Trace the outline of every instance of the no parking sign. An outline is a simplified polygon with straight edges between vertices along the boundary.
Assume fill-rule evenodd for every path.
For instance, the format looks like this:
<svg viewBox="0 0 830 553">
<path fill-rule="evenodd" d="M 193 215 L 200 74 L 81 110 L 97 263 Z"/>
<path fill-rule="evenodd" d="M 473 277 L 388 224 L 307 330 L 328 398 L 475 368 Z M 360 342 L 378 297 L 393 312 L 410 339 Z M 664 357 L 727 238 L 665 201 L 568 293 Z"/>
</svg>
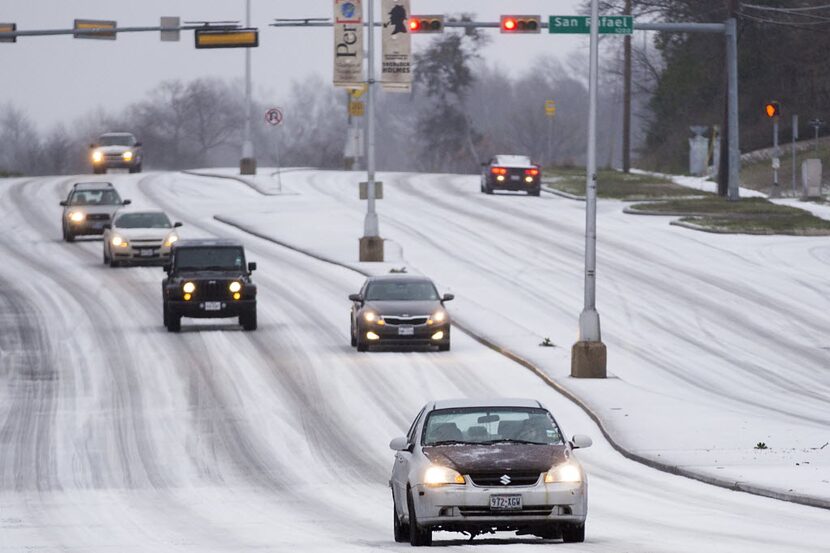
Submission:
<svg viewBox="0 0 830 553">
<path fill-rule="evenodd" d="M 265 115 L 265 119 L 267 123 L 273 126 L 280 125 L 283 121 L 284 116 L 283 111 L 279 108 L 272 108 L 267 110 Z"/>
</svg>

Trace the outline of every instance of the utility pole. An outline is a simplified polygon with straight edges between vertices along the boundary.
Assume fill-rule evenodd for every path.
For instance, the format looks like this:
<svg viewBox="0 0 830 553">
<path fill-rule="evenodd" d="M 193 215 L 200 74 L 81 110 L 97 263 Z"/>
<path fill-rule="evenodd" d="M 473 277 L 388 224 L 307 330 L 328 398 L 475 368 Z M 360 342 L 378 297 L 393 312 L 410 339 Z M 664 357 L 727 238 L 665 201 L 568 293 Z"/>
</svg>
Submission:
<svg viewBox="0 0 830 553">
<path fill-rule="evenodd" d="M 727 52 L 727 65 L 725 73 L 725 82 L 724 113 L 722 123 L 720 158 L 718 173 L 718 195 L 722 197 L 727 197 L 729 193 L 730 149 L 730 109 L 729 105 L 730 99 L 730 72 Z M 727 18 L 736 18 L 739 7 L 739 0 L 725 0 L 726 4 Z M 726 49 L 729 50 L 729 38 L 727 37 Z"/>
<path fill-rule="evenodd" d="M 375 46 L 374 0 L 368 0 L 367 21 L 368 26 L 367 57 L 367 116 L 366 149 L 367 177 L 367 211 L 364 222 L 364 236 L 360 239 L 359 256 L 360 261 L 382 262 L 384 258 L 383 240 L 379 235 L 379 227 L 378 218 L 375 208 L 375 195 L 376 191 L 375 180 L 375 96 L 376 89 L 374 60 Z"/>
<path fill-rule="evenodd" d="M 631 92 L 632 68 L 632 36 L 627 34 L 624 38 L 624 91 L 623 124 L 622 151 L 622 157 L 623 171 L 629 174 L 631 167 Z M 632 0 L 625 0 L 624 15 L 631 15 L 632 11 Z"/>
<path fill-rule="evenodd" d="M 251 52 L 249 48 L 245 48 L 245 116 L 243 136 L 242 154 L 242 158 L 240 162 L 240 173 L 244 175 L 252 175 L 256 174 L 256 163 L 251 135 L 251 119 L 252 115 L 251 96 L 251 82 L 252 78 L 251 63 Z M 251 0 L 246 0 L 246 27 L 250 29 L 251 23 Z"/>
<path fill-rule="evenodd" d="M 584 306 L 579 318 L 579 341 L 572 346 L 571 376 L 579 378 L 606 378 L 606 346 L 601 342 L 600 320 L 596 305 L 596 213 L 597 191 L 596 158 L 598 63 L 598 45 L 599 31 L 598 0 L 591 0 L 589 83 L 589 108 L 586 183 L 586 208 Z"/>
</svg>

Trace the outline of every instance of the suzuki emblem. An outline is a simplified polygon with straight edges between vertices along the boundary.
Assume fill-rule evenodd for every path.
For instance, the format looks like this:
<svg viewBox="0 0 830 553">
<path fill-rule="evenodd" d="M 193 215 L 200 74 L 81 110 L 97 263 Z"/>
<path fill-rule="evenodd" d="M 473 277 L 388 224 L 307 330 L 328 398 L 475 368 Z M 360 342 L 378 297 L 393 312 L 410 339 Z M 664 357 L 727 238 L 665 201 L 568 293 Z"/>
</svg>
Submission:
<svg viewBox="0 0 830 553">
<path fill-rule="evenodd" d="M 510 484 L 512 480 L 511 479 L 507 474 L 501 476 L 500 481 L 502 484 L 506 486 Z"/>
</svg>

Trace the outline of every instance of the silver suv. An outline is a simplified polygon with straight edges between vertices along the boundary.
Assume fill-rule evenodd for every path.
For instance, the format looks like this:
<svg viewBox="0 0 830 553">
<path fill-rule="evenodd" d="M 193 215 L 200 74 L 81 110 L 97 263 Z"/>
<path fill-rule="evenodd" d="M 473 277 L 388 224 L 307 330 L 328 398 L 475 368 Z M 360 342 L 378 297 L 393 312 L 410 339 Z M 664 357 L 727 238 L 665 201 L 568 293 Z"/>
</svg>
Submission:
<svg viewBox="0 0 830 553">
<path fill-rule="evenodd" d="M 90 159 L 94 173 L 106 173 L 108 169 L 113 168 L 128 169 L 130 173 L 141 172 L 143 159 L 142 145 L 133 134 L 124 132 L 103 133 L 99 138 L 97 144 L 90 144 Z"/>
<path fill-rule="evenodd" d="M 111 224 L 112 217 L 116 210 L 132 202 L 128 200 L 122 200 L 112 184 L 107 182 L 84 182 L 74 184 L 66 200 L 59 202 L 63 208 L 62 221 L 63 241 L 71 242 L 79 235 L 99 235 L 103 233 L 106 226 Z"/>
</svg>

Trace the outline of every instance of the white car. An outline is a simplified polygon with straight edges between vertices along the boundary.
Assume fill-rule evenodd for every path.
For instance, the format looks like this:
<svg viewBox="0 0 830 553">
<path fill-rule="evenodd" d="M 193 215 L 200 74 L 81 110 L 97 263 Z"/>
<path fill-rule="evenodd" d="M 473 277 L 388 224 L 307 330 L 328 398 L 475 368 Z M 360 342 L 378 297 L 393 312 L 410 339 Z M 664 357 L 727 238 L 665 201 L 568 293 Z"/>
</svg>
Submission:
<svg viewBox="0 0 830 553">
<path fill-rule="evenodd" d="M 94 173 L 106 173 L 110 168 L 128 169 L 130 173 L 142 172 L 143 152 L 142 145 L 133 134 L 125 132 L 102 133 L 96 144 L 90 144 L 90 160 Z"/>
<path fill-rule="evenodd" d="M 106 225 L 103 237 L 103 262 L 114 268 L 124 263 L 137 264 L 165 264 L 169 262 L 171 247 L 179 238 L 176 229 L 183 225 L 178 222 L 172 224 L 165 212 L 156 210 L 122 210 L 115 213 L 111 224 Z"/>
<path fill-rule="evenodd" d="M 587 477 L 573 450 L 588 447 L 593 443 L 589 437 L 578 434 L 567 440 L 549 411 L 537 401 L 522 399 L 465 400 L 430 401 L 420 412 L 411 426 L 407 436 L 394 439 L 389 444 L 396 453 L 390 484 L 393 497 L 394 538 L 399 542 L 409 541 L 412 546 L 431 545 L 433 530 L 464 532 L 471 536 L 498 531 L 510 531 L 569 542 L 584 542 L 587 511 Z"/>
</svg>

